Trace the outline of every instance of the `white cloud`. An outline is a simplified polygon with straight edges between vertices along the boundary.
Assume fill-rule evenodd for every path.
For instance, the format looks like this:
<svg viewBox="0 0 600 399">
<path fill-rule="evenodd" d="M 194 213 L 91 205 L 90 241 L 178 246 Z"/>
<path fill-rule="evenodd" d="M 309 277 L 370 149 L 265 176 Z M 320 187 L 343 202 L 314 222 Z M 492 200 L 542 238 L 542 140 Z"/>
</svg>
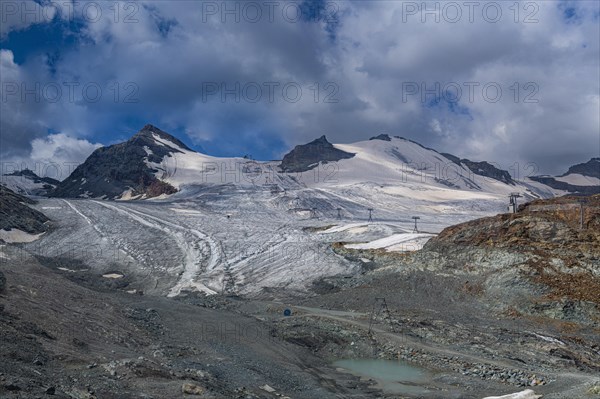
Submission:
<svg viewBox="0 0 600 399">
<path fill-rule="evenodd" d="M 21 170 L 26 168 L 32 170 L 41 176 L 47 176 L 62 180 L 66 178 L 74 169 L 78 165 L 85 161 L 90 154 L 98 148 L 103 146 L 98 143 L 92 143 L 84 139 L 78 139 L 62 133 L 50 134 L 45 137 L 32 140 L 31 145 L 31 150 L 28 156 L 16 158 L 11 161 L 7 161 L 3 162 L 3 171 Z"/>
<path fill-rule="evenodd" d="M 60 132 L 59 134 L 51 134 L 44 138 L 34 139 L 32 142 L 32 148 L 30 158 L 35 161 L 42 162 L 56 162 L 60 163 L 73 162 L 80 163 L 84 160 L 96 149 L 102 146 L 100 143 L 91 143 L 87 140 L 74 138 Z"/>
</svg>

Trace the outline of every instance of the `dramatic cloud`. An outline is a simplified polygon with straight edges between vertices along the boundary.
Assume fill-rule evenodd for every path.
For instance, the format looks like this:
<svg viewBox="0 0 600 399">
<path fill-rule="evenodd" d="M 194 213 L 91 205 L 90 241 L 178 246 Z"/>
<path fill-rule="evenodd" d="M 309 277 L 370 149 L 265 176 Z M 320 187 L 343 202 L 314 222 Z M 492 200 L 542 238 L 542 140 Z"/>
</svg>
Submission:
<svg viewBox="0 0 600 399">
<path fill-rule="evenodd" d="M 61 133 L 59 134 L 51 134 L 43 138 L 38 138 L 31 141 L 31 150 L 29 154 L 11 160 L 7 159 L 3 160 L 2 169 L 2 173 L 10 173 L 17 170 L 28 169 L 32 170 L 41 176 L 47 176 L 62 180 L 66 178 L 74 169 L 78 165 L 84 161 L 96 149 L 103 146 L 98 143 L 91 143 L 84 139 L 78 139 Z"/>
<path fill-rule="evenodd" d="M 11 13 L 9 23 L 3 25 L 0 59 L 2 87 L 1 153 L 3 157 L 30 157 L 33 140 L 57 133 L 108 144 L 127 137 L 149 121 L 216 155 L 251 155 L 264 159 L 280 157 L 289 147 L 325 134 L 333 142 L 357 141 L 382 132 L 409 137 L 432 147 L 476 160 L 485 159 L 525 174 L 562 172 L 568 165 L 600 155 L 599 3 L 558 1 L 470 2 L 236 2 L 142 1 L 117 3 L 78 2 L 55 9 L 52 20 L 24 21 Z M 52 35 L 61 38 L 56 46 L 34 47 L 24 45 L 44 25 Z M 38 99 L 26 90 L 42 93 Z"/>
<path fill-rule="evenodd" d="M 44 5 L 32 0 L 23 0 L 21 1 L 7 1 L 2 3 L 0 7 L 1 16 L 0 17 L 0 38 L 5 37 L 8 32 L 22 30 L 34 24 L 46 23 L 52 21 L 57 15 L 57 11 L 63 7 L 60 6 L 56 7 L 48 5 Z"/>
</svg>

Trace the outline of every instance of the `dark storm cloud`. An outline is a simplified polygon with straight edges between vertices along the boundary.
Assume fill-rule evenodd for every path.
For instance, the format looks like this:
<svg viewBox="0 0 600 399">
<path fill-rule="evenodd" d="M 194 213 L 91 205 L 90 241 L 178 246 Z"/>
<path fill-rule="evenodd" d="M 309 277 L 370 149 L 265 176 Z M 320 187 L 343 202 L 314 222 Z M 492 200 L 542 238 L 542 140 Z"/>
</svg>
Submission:
<svg viewBox="0 0 600 399">
<path fill-rule="evenodd" d="M 11 15 L 2 29 L 2 80 L 43 84 L 79 82 L 71 100 L 65 91 L 58 102 L 33 102 L 13 96 L 2 102 L 2 156 L 28 155 L 32 140 L 57 132 L 84 140 L 93 149 L 91 142 L 111 143 L 140 128 L 147 120 L 177 134 L 188 135 L 181 138 L 220 155 L 252 154 L 263 160 L 280 156 L 287 148 L 325 134 L 332 142 L 358 141 L 382 132 L 412 138 L 424 144 L 465 157 L 494 161 L 507 168 L 516 163 L 537 162 L 540 172 L 556 173 L 599 153 L 598 2 L 520 2 L 518 14 L 499 1 L 503 18 L 492 23 L 495 8 L 482 1 L 472 14 L 462 5 L 462 17 L 455 21 L 447 2 L 427 2 L 429 13 L 419 9 L 422 2 L 258 2 L 173 2 L 119 3 L 118 12 L 105 6 L 99 18 L 82 13 L 87 3 L 79 1 L 70 14 L 58 9 L 49 21 L 23 21 Z M 59 24 L 70 39 L 58 51 L 43 49 L 24 58 L 12 56 L 24 52 L 16 38 L 36 26 Z M 503 90 L 499 102 L 489 99 L 495 84 Z M 99 99 L 93 98 L 95 84 L 103 91 Z M 458 87 L 462 92 L 460 98 L 453 98 Z M 481 91 L 488 84 L 491 93 Z"/>
</svg>

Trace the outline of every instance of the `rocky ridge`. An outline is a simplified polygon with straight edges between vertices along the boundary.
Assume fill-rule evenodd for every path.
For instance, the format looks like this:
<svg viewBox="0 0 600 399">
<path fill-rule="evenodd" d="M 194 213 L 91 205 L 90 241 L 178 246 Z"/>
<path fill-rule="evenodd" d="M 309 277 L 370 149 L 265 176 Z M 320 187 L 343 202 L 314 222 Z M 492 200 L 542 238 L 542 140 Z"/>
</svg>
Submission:
<svg viewBox="0 0 600 399">
<path fill-rule="evenodd" d="M 305 172 L 315 167 L 321 162 L 332 162 L 351 158 L 355 155 L 335 148 L 327 139 L 324 135 L 306 144 L 296 146 L 293 150 L 286 154 L 281 162 L 280 167 L 283 172 L 294 173 Z"/>
<path fill-rule="evenodd" d="M 69 177 L 60 183 L 54 190 L 48 194 L 52 197 L 64 197 L 68 198 L 87 197 L 113 199 L 121 196 L 130 189 L 130 196 L 154 197 L 164 194 L 173 194 L 178 190 L 154 176 L 158 171 L 147 165 L 151 163 L 158 164 L 165 158 L 176 152 L 181 152 L 181 149 L 191 151 L 185 144 L 167 133 L 151 125 L 147 125 L 126 142 L 106 147 L 102 147 L 93 152 L 84 163 L 78 166 Z M 169 146 L 169 142 L 175 146 Z"/>
<path fill-rule="evenodd" d="M 33 200 L 18 194 L 3 186 L 0 186 L 0 230 L 5 230 L 18 229 L 27 233 L 34 234 L 38 234 L 47 231 L 49 227 L 47 223 L 49 220 L 44 214 L 28 206 L 37 203 Z"/>
</svg>

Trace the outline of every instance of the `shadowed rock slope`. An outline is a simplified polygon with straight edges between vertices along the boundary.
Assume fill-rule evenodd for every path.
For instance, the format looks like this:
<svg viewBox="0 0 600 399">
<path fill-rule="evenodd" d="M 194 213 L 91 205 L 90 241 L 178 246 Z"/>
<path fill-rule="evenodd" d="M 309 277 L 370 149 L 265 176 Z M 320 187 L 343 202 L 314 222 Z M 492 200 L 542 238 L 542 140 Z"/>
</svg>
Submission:
<svg viewBox="0 0 600 399">
<path fill-rule="evenodd" d="M 15 193 L 4 186 L 0 186 L 0 230 L 5 230 L 18 229 L 31 234 L 37 234 L 46 231 L 49 226 L 45 223 L 50 220 L 42 213 L 27 206 L 35 203 L 35 201 Z"/>
<path fill-rule="evenodd" d="M 131 196 L 142 195 L 146 197 L 153 197 L 163 194 L 171 194 L 176 192 L 175 188 L 166 183 L 159 180 L 155 175 L 157 171 L 148 164 L 160 164 L 164 158 L 173 153 L 181 152 L 180 149 L 191 151 L 185 144 L 167 133 L 151 125 L 147 125 L 126 142 L 98 149 L 91 154 L 86 161 L 75 169 L 71 175 L 49 194 L 52 197 L 64 197 L 68 198 L 87 197 L 117 198 L 122 196 L 127 190 L 131 190 Z"/>
<path fill-rule="evenodd" d="M 281 163 L 280 167 L 283 172 L 294 173 L 305 172 L 315 167 L 321 162 L 333 162 L 354 157 L 354 154 L 346 152 L 336 148 L 327 140 L 325 136 L 321 137 L 311 142 L 304 145 L 298 145 L 291 151 L 285 155 Z"/>
</svg>

